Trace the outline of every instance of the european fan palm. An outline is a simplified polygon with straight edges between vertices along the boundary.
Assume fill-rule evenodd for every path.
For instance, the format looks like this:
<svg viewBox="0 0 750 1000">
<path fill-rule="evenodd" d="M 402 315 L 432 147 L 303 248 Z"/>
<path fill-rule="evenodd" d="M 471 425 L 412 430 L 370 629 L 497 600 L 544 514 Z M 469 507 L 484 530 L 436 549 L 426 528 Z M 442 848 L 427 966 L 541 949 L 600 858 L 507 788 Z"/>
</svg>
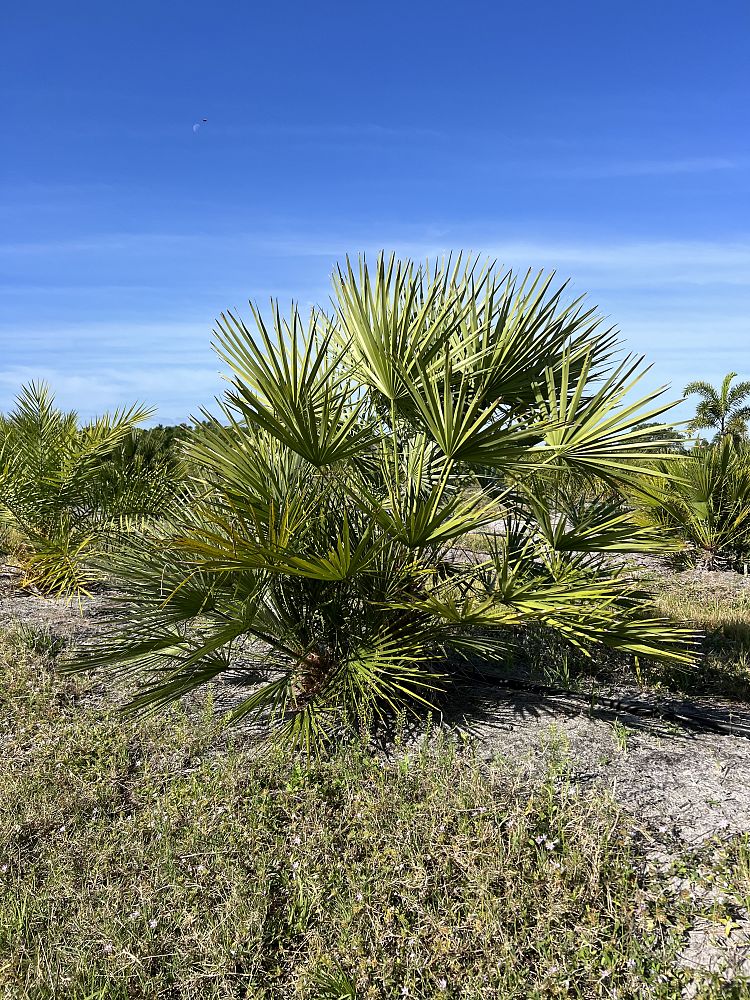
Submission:
<svg viewBox="0 0 750 1000">
<path fill-rule="evenodd" d="M 696 414 L 690 425 L 690 431 L 707 430 L 714 430 L 717 442 L 727 438 L 735 443 L 747 438 L 747 424 L 750 419 L 750 405 L 744 405 L 750 394 L 750 381 L 744 381 L 731 386 L 738 373 L 730 372 L 725 377 L 719 390 L 707 382 L 698 380 L 690 383 L 684 388 L 684 396 L 697 395 L 701 398 L 696 409 Z"/>
<path fill-rule="evenodd" d="M 630 496 L 643 522 L 663 531 L 666 536 L 682 540 L 686 554 L 704 568 L 713 569 L 729 565 L 750 548 L 750 450 L 745 446 L 736 446 L 728 436 L 713 447 L 699 449 L 670 463 L 670 475 L 642 480 L 638 489 Z M 657 471 L 666 472 L 664 464 L 657 463 Z"/>
<path fill-rule="evenodd" d="M 75 412 L 63 412 L 56 408 L 48 386 L 32 383 L 22 389 L 10 414 L 0 417 L 0 520 L 11 526 L 22 541 L 21 556 L 26 582 L 50 594 L 72 595 L 82 593 L 95 578 L 90 559 L 115 527 L 132 518 L 159 509 L 171 493 L 166 469 L 156 462 L 144 461 L 133 441 L 136 426 L 150 411 L 137 407 L 111 413 L 80 426 Z"/>
<path fill-rule="evenodd" d="M 71 670 L 102 666 L 139 677 L 143 687 L 135 706 L 161 705 L 221 675 L 252 687 L 234 714 L 263 714 L 289 738 L 309 744 L 340 726 L 431 698 L 447 681 L 447 664 L 470 657 L 503 661 L 523 628 L 541 624 L 582 648 L 595 645 L 679 660 L 690 658 L 687 632 L 652 615 L 645 599 L 605 560 L 608 553 L 659 549 L 660 538 L 610 499 L 587 505 L 561 501 L 558 473 L 597 478 L 616 484 L 648 466 L 657 446 L 641 424 L 667 410 L 655 392 L 636 402 L 630 390 L 639 377 L 639 362 L 615 362 L 616 337 L 580 302 L 568 304 L 547 278 L 499 276 L 493 268 L 459 261 L 423 268 L 381 257 L 375 268 L 347 266 L 336 274 L 333 313 L 313 312 L 305 323 L 295 307 L 286 319 L 275 306 L 267 320 L 254 308 L 252 328 L 232 313 L 219 319 L 215 348 L 231 371 L 219 419 L 205 426 L 189 449 L 191 501 L 173 506 L 170 522 L 124 540 L 111 566 L 121 597 L 119 635 L 83 652 Z M 481 540 L 470 552 L 461 539 Z"/>
</svg>

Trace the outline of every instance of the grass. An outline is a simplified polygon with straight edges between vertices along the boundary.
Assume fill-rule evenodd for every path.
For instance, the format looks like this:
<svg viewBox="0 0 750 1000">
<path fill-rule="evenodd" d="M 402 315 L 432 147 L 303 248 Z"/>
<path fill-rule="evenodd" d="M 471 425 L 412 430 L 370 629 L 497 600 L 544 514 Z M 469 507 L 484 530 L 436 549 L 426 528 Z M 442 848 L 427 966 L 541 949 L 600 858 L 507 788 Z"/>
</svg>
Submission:
<svg viewBox="0 0 750 1000">
<path fill-rule="evenodd" d="M 726 584 L 723 588 L 716 580 L 704 582 L 694 574 L 677 574 L 661 582 L 657 592 L 657 607 L 660 612 L 673 618 L 693 624 L 703 635 L 701 656 L 696 668 L 686 671 L 662 670 L 664 681 L 672 688 L 690 693 L 718 694 L 750 701 L 750 590 L 732 588 L 729 584 L 736 579 L 735 574 L 718 574 L 720 582 L 723 576 Z"/>
<path fill-rule="evenodd" d="M 607 797 L 576 794 L 569 782 L 565 743 L 553 734 L 538 751 L 545 761 L 541 779 L 525 779 L 518 761 L 481 762 L 468 743 L 428 731 L 418 744 L 397 744 L 388 758 L 369 753 L 364 741 L 314 761 L 291 757 L 279 750 L 258 751 L 228 737 L 212 718 L 210 699 L 197 714 L 176 710 L 157 719 L 123 719 L 80 684 L 57 676 L 49 643 L 16 630 L 5 637 L 0 685 L 0 854 L 0 996 L 9 1000 L 145 1000 L 149 998 L 418 998 L 676 998 L 692 982 L 699 997 L 749 996 L 742 984 L 722 985 L 681 968 L 676 959 L 687 927 L 701 912 L 721 927 L 750 896 L 750 848 L 744 839 L 709 846 L 667 868 L 644 860 L 640 842 Z M 688 884 L 722 886 L 719 898 L 683 889 Z"/>
</svg>

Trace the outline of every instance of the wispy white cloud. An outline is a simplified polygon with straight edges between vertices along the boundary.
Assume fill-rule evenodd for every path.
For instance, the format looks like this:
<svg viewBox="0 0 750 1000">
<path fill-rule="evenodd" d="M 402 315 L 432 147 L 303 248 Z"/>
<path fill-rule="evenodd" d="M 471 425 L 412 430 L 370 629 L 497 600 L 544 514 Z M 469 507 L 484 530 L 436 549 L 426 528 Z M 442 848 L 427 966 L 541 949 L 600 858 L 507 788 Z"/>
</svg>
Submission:
<svg viewBox="0 0 750 1000">
<path fill-rule="evenodd" d="M 190 246 L 208 238 L 197 234 L 162 233 L 156 232 L 142 232 L 140 233 L 104 233 L 70 239 L 61 239 L 0 243 L 0 255 L 16 256 L 35 255 L 102 253 L 129 251 L 153 252 L 183 246 Z"/>
<path fill-rule="evenodd" d="M 287 263 L 278 267 L 284 287 L 289 287 L 290 269 L 301 268 L 290 259 L 320 258 L 317 289 L 335 261 L 364 252 L 372 258 L 381 248 L 415 259 L 436 258 L 461 247 L 495 259 L 508 267 L 554 268 L 564 276 L 606 287 L 651 287 L 659 285 L 722 285 L 750 287 L 750 236 L 722 241 L 690 240 L 533 240 L 501 238 L 484 224 L 475 226 L 414 226 L 409 229 L 385 223 L 361 231 L 315 232 L 303 226 L 243 233 L 172 233 L 150 232 L 94 235 L 71 240 L 0 244 L 0 256 L 17 271 L 25 258 L 59 260 L 68 276 L 72 270 L 84 276 L 87 258 L 98 268 L 110 268 L 102 276 L 102 291 L 113 286 L 108 274 L 122 276 L 123 284 L 150 288 L 169 287 L 174 283 L 174 273 L 160 275 L 160 267 L 172 269 L 179 255 L 182 281 L 192 268 L 200 273 L 202 286 L 214 288 L 221 275 L 230 275 L 233 268 L 245 275 L 252 272 L 253 262 L 287 258 Z M 148 257 L 148 285 L 132 278 Z M 29 274 L 29 285 L 42 286 L 36 270 Z M 22 289 L 26 283 L 15 279 L 13 287 Z M 226 285 L 234 284 L 234 276 L 227 278 Z"/>
<path fill-rule="evenodd" d="M 33 380 L 48 382 L 54 391 L 57 403 L 64 409 L 76 409 L 82 418 L 86 419 L 115 407 L 132 405 L 136 401 L 158 405 L 151 422 L 180 422 L 198 413 L 201 406 L 211 406 L 214 397 L 222 392 L 222 381 L 219 375 L 209 367 L 197 368 L 175 365 L 158 368 L 125 367 L 119 366 L 75 373 L 53 366 L 18 366 L 0 369 L 0 412 L 9 410 L 14 398 L 21 386 Z"/>
<path fill-rule="evenodd" d="M 19 336 L 23 333 L 23 344 L 30 347 L 41 347 L 45 345 L 58 345 L 65 348 L 83 344 L 90 350 L 101 344 L 105 350 L 114 346 L 135 349 L 140 344 L 147 344 L 151 348 L 164 348 L 174 352 L 179 348 L 185 350 L 196 342 L 205 341 L 210 331 L 205 325 L 194 321 L 179 321 L 157 322 L 141 319 L 132 321 L 100 319 L 92 321 L 71 319 L 44 323 L 30 321 L 29 317 L 24 317 L 22 321 L 15 323 L 7 321 L 0 328 L 0 335 L 9 337 L 15 331 Z M 71 352 L 70 362 L 74 367 L 80 360 Z"/>
<path fill-rule="evenodd" d="M 506 262 L 527 261 L 533 266 L 553 267 L 575 276 L 577 282 L 594 277 L 598 285 L 603 283 L 609 286 L 648 286 L 668 284 L 706 285 L 713 284 L 750 286 L 750 240 L 726 242 L 678 241 L 610 242 L 518 242 L 498 243 L 487 249 L 489 253 Z"/>
<path fill-rule="evenodd" d="M 259 238 L 257 248 L 277 256 L 314 257 L 340 260 L 345 253 L 367 252 L 371 257 L 382 248 L 419 260 L 438 257 L 462 248 L 496 260 L 509 267 L 553 268 L 580 281 L 595 277 L 596 283 L 614 287 L 647 286 L 665 284 L 750 286 L 750 238 L 716 242 L 695 240 L 627 241 L 580 240 L 576 241 L 500 239 L 486 228 L 446 227 L 426 237 L 416 233 L 398 235 L 384 226 L 380 236 L 369 233 L 366 241 L 349 239 L 344 234 L 311 239 L 303 235 Z"/>
<path fill-rule="evenodd" d="M 549 176 L 589 179 L 601 178 L 665 176 L 673 175 L 707 173 L 747 168 L 750 162 L 747 157 L 715 157 L 676 158 L 672 159 L 612 160 L 600 162 L 593 161 L 569 166 L 564 165 L 542 168 L 541 172 Z"/>
<path fill-rule="evenodd" d="M 115 233 L 58 241 L 0 245 L 0 270 L 13 271 L 3 281 L 14 294 L 3 295 L 0 313 L 0 411 L 7 408 L 20 384 L 32 378 L 46 378 L 56 387 L 61 401 L 87 415 L 138 399 L 159 404 L 158 420 L 183 420 L 220 391 L 219 362 L 209 348 L 214 317 L 222 307 L 243 309 L 249 297 L 264 303 L 270 294 L 308 304 L 328 302 L 330 270 L 347 253 L 366 252 L 372 259 L 381 247 L 421 261 L 464 247 L 514 270 L 555 269 L 560 279 L 572 277 L 571 294 L 587 293 L 621 330 L 629 347 L 655 361 L 653 384 L 672 381 L 677 389 L 698 374 L 718 379 L 729 367 L 750 374 L 750 234 L 726 240 L 661 240 L 514 238 L 487 224 L 372 225 L 324 229 L 288 220 L 276 226 L 270 223 L 252 233 Z M 176 284 L 174 262 L 181 259 Z"/>
</svg>

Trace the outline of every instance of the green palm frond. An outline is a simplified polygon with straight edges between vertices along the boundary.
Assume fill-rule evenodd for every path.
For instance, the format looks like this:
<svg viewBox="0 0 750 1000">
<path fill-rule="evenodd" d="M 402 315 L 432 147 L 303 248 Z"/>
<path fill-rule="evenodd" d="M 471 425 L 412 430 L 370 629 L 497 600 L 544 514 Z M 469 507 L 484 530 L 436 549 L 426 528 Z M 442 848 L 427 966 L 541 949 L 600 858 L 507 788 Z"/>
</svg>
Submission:
<svg viewBox="0 0 750 1000">
<path fill-rule="evenodd" d="M 627 358 L 598 386 L 591 391 L 591 364 L 586 360 L 577 378 L 571 378 L 570 358 L 565 357 L 558 372 L 547 369 L 545 385 L 537 390 L 538 408 L 548 426 L 540 453 L 548 462 L 575 470 L 617 478 L 628 477 L 634 473 L 647 471 L 646 463 L 664 454 L 664 442 L 653 439 L 650 429 L 645 424 L 661 416 L 674 406 L 674 402 L 653 404 L 663 396 L 665 388 L 658 389 L 641 398 L 632 399 L 631 392 L 648 370 L 641 367 L 641 359 Z"/>
<path fill-rule="evenodd" d="M 731 387 L 726 396 L 726 401 L 728 408 L 732 409 L 746 400 L 750 395 L 750 381 L 743 381 Z M 737 376 L 733 372 L 733 377 Z"/>
<path fill-rule="evenodd" d="M 542 535 L 552 551 L 559 553 L 595 554 L 602 553 L 666 553 L 678 550 L 682 545 L 677 539 L 666 537 L 656 526 L 649 524 L 634 524 L 632 510 L 623 507 L 622 499 L 595 498 L 585 497 L 582 501 L 567 502 L 564 498 L 557 497 L 558 503 L 553 509 L 544 497 L 527 493 L 527 502 Z"/>
<path fill-rule="evenodd" d="M 410 549 L 418 549 L 441 544 L 482 527 L 498 518 L 503 511 L 498 502 L 475 492 L 465 492 L 460 489 L 461 479 L 455 474 L 453 461 L 444 458 L 438 466 L 427 437 L 421 436 L 406 443 L 394 462 L 392 451 L 383 443 L 380 456 L 380 483 L 377 487 L 361 477 L 353 477 L 345 487 L 353 503 L 385 533 Z M 409 478 L 403 475 L 400 468 L 405 452 Z"/>
<path fill-rule="evenodd" d="M 731 383 L 737 376 L 737 372 L 729 372 L 723 379 L 719 395 L 723 408 L 728 408 L 728 397 Z"/>
<path fill-rule="evenodd" d="M 234 371 L 233 387 L 226 396 L 248 424 L 259 426 L 317 468 L 352 458 L 369 447 L 374 439 L 372 426 L 364 417 L 365 400 L 341 367 L 348 353 L 345 345 L 332 350 L 333 332 L 329 329 L 319 330 L 323 317 L 314 313 L 305 331 L 297 309 L 293 308 L 290 322 L 283 321 L 276 306 L 273 312 L 274 337 L 270 334 L 259 311 L 252 309 L 260 341 L 256 342 L 242 321 L 230 314 L 223 315 L 218 323 L 216 351 Z"/>
<path fill-rule="evenodd" d="M 474 374 L 466 370 L 454 375 L 454 367 L 450 350 L 446 348 L 437 362 L 426 369 L 415 363 L 415 378 L 403 372 L 402 383 L 412 405 L 414 417 L 447 458 L 456 461 L 511 468 L 527 456 L 529 447 L 542 441 L 544 426 L 537 422 L 521 423 L 516 420 L 514 411 L 495 395 L 496 390 L 489 375 L 485 372 L 477 379 Z"/>
<path fill-rule="evenodd" d="M 507 409 L 534 403 L 536 384 L 544 379 L 547 368 L 557 369 L 565 357 L 577 376 L 581 363 L 588 359 L 593 375 L 609 364 L 609 356 L 616 339 L 613 329 L 600 330 L 601 319 L 594 308 L 584 309 L 582 298 L 565 305 L 566 284 L 553 289 L 554 274 L 533 274 L 529 271 L 519 282 L 511 273 L 485 282 L 481 290 L 471 289 L 471 309 L 467 311 L 453 337 L 456 371 L 470 374 L 483 386 L 485 399 L 495 401 Z"/>
<path fill-rule="evenodd" d="M 695 380 L 684 387 L 683 394 L 686 398 L 689 395 L 696 394 L 702 397 L 702 401 L 715 404 L 720 403 L 721 395 L 711 384 L 703 380 Z M 723 382 L 731 381 L 732 378 L 736 377 L 736 373 L 730 373 Z"/>
<path fill-rule="evenodd" d="M 350 352 L 358 379 L 390 404 L 406 400 L 407 394 L 403 381 L 404 375 L 409 378 L 420 366 L 424 369 L 455 333 L 471 304 L 465 291 L 468 287 L 481 288 L 488 278 L 488 270 L 478 274 L 476 264 L 470 260 L 464 265 L 462 256 L 433 267 L 416 268 L 411 262 L 402 263 L 392 255 L 387 261 L 381 253 L 372 275 L 364 259 L 356 272 L 348 260 L 344 269 L 339 268 L 334 276 L 335 304 L 338 321 L 338 340 L 344 350 Z"/>
</svg>

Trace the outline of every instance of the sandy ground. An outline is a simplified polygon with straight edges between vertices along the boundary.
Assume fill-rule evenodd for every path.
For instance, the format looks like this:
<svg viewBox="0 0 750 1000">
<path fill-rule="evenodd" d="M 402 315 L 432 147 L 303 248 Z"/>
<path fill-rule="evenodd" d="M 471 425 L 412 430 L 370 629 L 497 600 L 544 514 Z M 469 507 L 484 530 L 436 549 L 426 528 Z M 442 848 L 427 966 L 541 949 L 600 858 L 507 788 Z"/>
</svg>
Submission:
<svg viewBox="0 0 750 1000">
<path fill-rule="evenodd" d="M 545 742 L 556 741 L 566 750 L 571 762 L 571 780 L 583 787 L 605 787 L 649 834 L 666 834 L 684 843 L 695 843 L 713 835 L 750 831 L 750 738 L 695 731 L 670 722 L 568 701 L 562 696 L 493 690 L 489 687 L 473 686 L 466 694 L 471 703 L 461 722 L 479 741 L 486 754 L 533 761 L 535 749 Z M 750 712 L 733 707 L 725 711 L 738 721 L 750 723 Z M 716 714 L 716 700 L 709 703 L 713 718 Z M 689 705 L 699 707 L 701 701 L 693 699 Z"/>
</svg>

